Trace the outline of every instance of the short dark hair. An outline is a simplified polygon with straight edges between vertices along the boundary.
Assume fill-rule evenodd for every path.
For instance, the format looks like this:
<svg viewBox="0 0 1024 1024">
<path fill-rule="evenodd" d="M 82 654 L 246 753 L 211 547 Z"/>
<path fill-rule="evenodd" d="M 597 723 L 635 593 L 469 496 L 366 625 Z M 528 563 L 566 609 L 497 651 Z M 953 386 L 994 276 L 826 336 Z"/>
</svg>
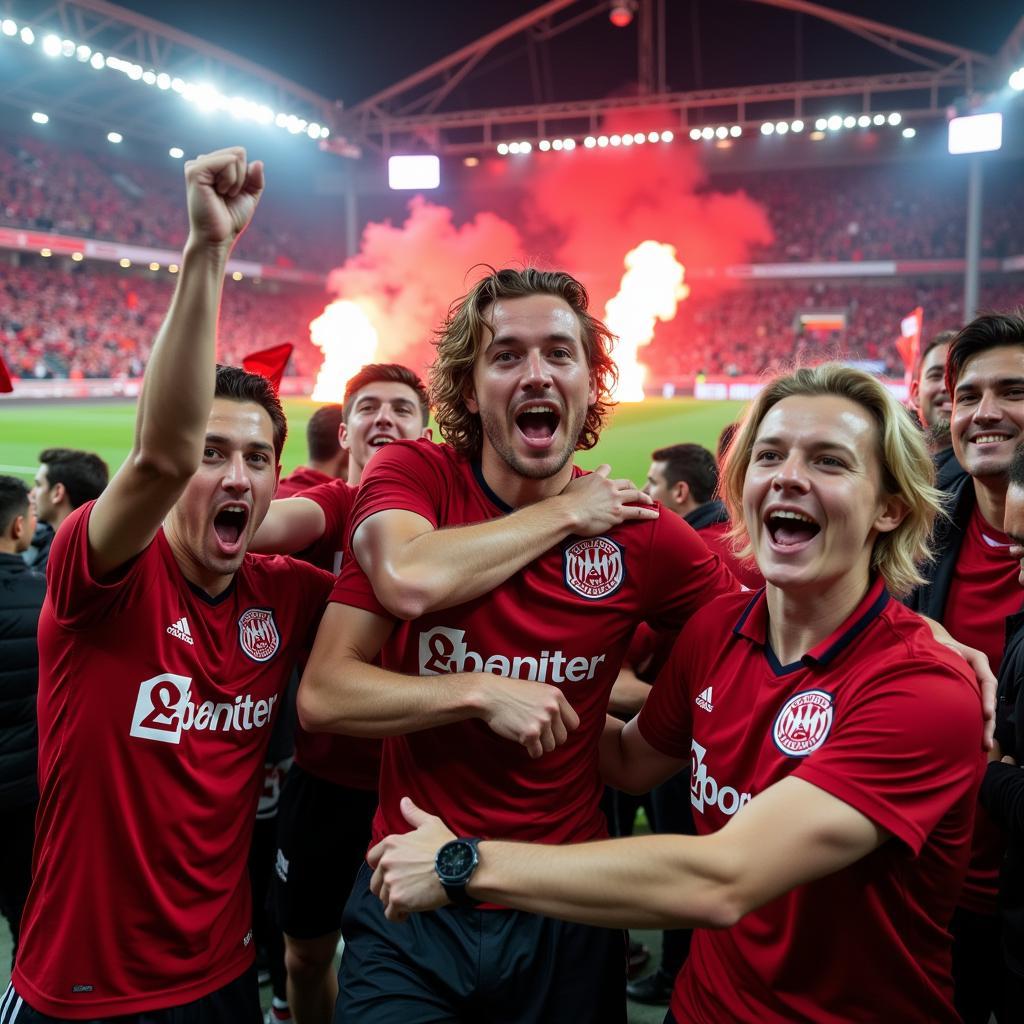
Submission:
<svg viewBox="0 0 1024 1024">
<path fill-rule="evenodd" d="M 993 348 L 1016 345 L 1024 347 L 1024 309 L 1018 308 L 1008 313 L 987 313 L 980 315 L 958 332 L 952 342 L 947 354 L 945 380 L 947 390 L 952 398 L 957 383 L 968 360 L 978 354 Z"/>
<path fill-rule="evenodd" d="M 686 482 L 689 486 L 691 495 L 698 504 L 704 504 L 712 499 L 718 487 L 718 468 L 713 454 L 701 445 L 690 443 L 683 443 L 655 450 L 652 454 L 652 460 L 664 463 L 666 481 L 670 488 L 680 481 Z"/>
<path fill-rule="evenodd" d="M 1010 486 L 1014 486 L 1020 488 L 1024 488 L 1024 443 L 1017 446 L 1010 464 L 1008 472 L 1008 481 Z"/>
<path fill-rule="evenodd" d="M 279 462 L 287 435 L 287 420 L 279 399 L 271 382 L 266 378 L 258 374 L 248 372 L 241 368 L 218 364 L 216 368 L 216 376 L 214 397 L 243 402 L 252 402 L 261 406 L 266 410 L 272 422 L 275 456 Z"/>
<path fill-rule="evenodd" d="M 313 462 L 327 462 L 340 452 L 339 427 L 344 418 L 344 408 L 342 404 L 331 403 L 323 406 L 315 411 L 308 422 L 306 434 L 309 459 Z"/>
<path fill-rule="evenodd" d="M 5 534 L 18 515 L 27 515 L 30 499 L 30 491 L 27 485 L 17 477 L 2 475 L 0 479 L 0 534 Z"/>
<path fill-rule="evenodd" d="M 39 453 L 39 461 L 46 469 L 48 486 L 51 488 L 58 484 L 63 484 L 72 508 L 77 508 L 86 502 L 98 498 L 105 488 L 110 477 L 107 463 L 95 453 L 65 448 L 48 448 Z"/>
<path fill-rule="evenodd" d="M 740 426 L 739 422 L 732 422 L 723 427 L 718 437 L 716 455 L 720 467 Z"/>
<path fill-rule="evenodd" d="M 941 345 L 948 345 L 955 339 L 958 333 L 956 330 L 949 329 L 940 332 L 931 338 L 923 347 L 918 355 L 913 375 L 915 380 L 919 379 L 925 361 L 930 352 Z"/>
<path fill-rule="evenodd" d="M 393 382 L 406 385 L 415 392 L 419 403 L 424 427 L 428 425 L 430 410 L 429 399 L 425 384 L 414 371 L 400 364 L 389 363 L 365 364 L 347 383 L 344 395 L 344 418 L 347 422 L 356 394 L 370 384 L 381 382 Z"/>
</svg>

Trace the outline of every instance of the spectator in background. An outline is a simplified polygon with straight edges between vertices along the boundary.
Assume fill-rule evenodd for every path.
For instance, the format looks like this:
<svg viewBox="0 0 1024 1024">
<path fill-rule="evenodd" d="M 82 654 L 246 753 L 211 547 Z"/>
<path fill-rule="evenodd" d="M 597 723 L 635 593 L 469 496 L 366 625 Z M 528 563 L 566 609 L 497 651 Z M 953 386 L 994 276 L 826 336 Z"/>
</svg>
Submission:
<svg viewBox="0 0 1024 1024">
<path fill-rule="evenodd" d="M 700 536 L 707 546 L 724 560 L 735 577 L 751 590 L 763 586 L 763 578 L 753 565 L 738 558 L 728 537 L 730 527 L 728 514 L 723 502 L 715 498 L 719 481 L 719 473 L 715 458 L 709 450 L 697 444 L 683 443 L 659 449 L 652 453 L 652 461 L 643 490 L 667 509 L 684 519 Z"/>
<path fill-rule="evenodd" d="M 919 358 L 910 388 L 910 400 L 921 422 L 927 444 L 936 466 L 940 487 L 948 475 L 962 472 L 953 452 L 950 430 L 950 417 L 952 410 L 952 400 L 946 386 L 945 376 L 946 360 L 950 345 L 958 333 L 953 330 L 946 330 L 935 335 L 924 347 Z"/>
<path fill-rule="evenodd" d="M 35 507 L 27 486 L 15 477 L 0 476 L 0 818 L 3 822 L 3 840 L 0 844 L 0 913 L 7 919 L 12 935 L 12 968 L 17 951 L 21 916 L 30 885 L 35 812 L 38 802 L 36 697 L 38 678 L 37 623 L 45 592 L 45 577 L 29 568 L 20 556 L 28 548 L 35 526 Z"/>
<path fill-rule="evenodd" d="M 108 465 L 95 453 L 65 448 L 49 448 L 39 454 L 40 466 L 36 474 L 32 491 L 38 523 L 31 545 L 23 556 L 27 564 L 45 574 L 51 544 L 56 531 L 71 512 L 86 502 L 96 499 L 106 487 L 109 477 Z"/>
<path fill-rule="evenodd" d="M 1006 619 L 1007 646 L 999 672 L 995 743 L 989 754 L 989 763 L 981 786 L 980 799 L 983 807 L 1003 830 L 1007 840 L 1007 850 L 1002 862 L 1000 886 L 1001 941 L 1006 974 L 1001 1020 L 1016 1020 L 1024 1006 L 1024 771 L 1024 669 L 1024 613 L 1019 612 Z M 1024 586 L 1024 447 L 1018 445 L 1009 469 L 1005 509 L 1004 528 L 1012 543 L 1011 555 L 1018 560 L 1018 582 Z"/>
<path fill-rule="evenodd" d="M 347 479 L 349 454 L 347 449 L 341 447 L 339 436 L 340 427 L 344 420 L 344 405 L 334 403 L 323 406 L 314 412 L 307 425 L 308 466 L 300 466 L 280 481 L 275 497 L 279 499 L 293 496 L 300 491 L 332 479 Z"/>
<path fill-rule="evenodd" d="M 956 459 L 966 471 L 946 487 L 948 517 L 937 521 L 933 546 L 935 559 L 921 570 L 926 581 L 907 598 L 910 608 L 941 622 L 957 640 L 967 640 L 986 654 L 994 671 L 999 671 L 1004 652 L 1006 619 L 1022 609 L 1022 598 L 1016 563 L 1010 554 L 1010 540 L 1003 530 L 1009 467 L 1016 447 L 1024 436 L 1024 317 L 1017 313 L 980 315 L 958 333 L 949 346 L 946 362 L 946 387 L 952 398 L 951 437 Z M 1000 1015 L 1004 977 L 997 898 L 1003 838 L 983 808 L 979 806 L 975 826 L 971 861 L 951 927 L 956 1005 L 966 1024 L 987 1024 L 991 1012 Z"/>
</svg>

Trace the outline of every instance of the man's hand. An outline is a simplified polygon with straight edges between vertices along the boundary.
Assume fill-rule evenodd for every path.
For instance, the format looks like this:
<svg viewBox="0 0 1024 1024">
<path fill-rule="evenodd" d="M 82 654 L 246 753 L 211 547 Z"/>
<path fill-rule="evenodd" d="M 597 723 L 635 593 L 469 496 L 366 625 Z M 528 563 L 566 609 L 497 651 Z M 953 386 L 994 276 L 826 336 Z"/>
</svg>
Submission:
<svg viewBox="0 0 1024 1024">
<path fill-rule="evenodd" d="M 498 735 L 516 742 L 525 747 L 531 758 L 538 758 L 565 742 L 569 733 L 579 727 L 579 718 L 563 694 L 557 687 L 547 684 L 509 678 L 483 673 L 481 677 L 481 698 L 483 707 L 479 717 Z"/>
<path fill-rule="evenodd" d="M 230 248 L 250 222 L 264 187 L 264 167 L 262 161 L 247 162 L 245 148 L 231 147 L 200 156 L 185 165 L 190 232 L 189 242 Z"/>
<path fill-rule="evenodd" d="M 435 871 L 435 858 L 441 846 L 456 838 L 440 819 L 420 809 L 407 797 L 403 797 L 400 804 L 403 815 L 414 831 L 401 835 L 389 835 L 368 852 L 367 861 L 373 872 L 370 889 L 383 902 L 386 919 L 397 922 L 404 921 L 410 913 L 433 910 L 448 903 L 448 899 Z"/>
<path fill-rule="evenodd" d="M 594 472 L 573 479 L 561 493 L 559 498 L 570 502 L 575 518 L 573 533 L 580 536 L 597 536 L 627 520 L 657 519 L 658 510 L 652 507 L 653 499 L 638 488 L 628 479 L 610 479 L 610 465 L 602 464 Z"/>
</svg>

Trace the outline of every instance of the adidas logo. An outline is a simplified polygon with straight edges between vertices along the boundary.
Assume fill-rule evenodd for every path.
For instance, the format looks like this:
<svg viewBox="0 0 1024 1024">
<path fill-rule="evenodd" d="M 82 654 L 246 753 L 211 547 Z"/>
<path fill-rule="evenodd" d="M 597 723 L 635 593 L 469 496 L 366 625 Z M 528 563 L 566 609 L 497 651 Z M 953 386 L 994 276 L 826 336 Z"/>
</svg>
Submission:
<svg viewBox="0 0 1024 1024">
<path fill-rule="evenodd" d="M 191 634 L 186 618 L 182 617 L 166 629 L 167 633 L 185 642 L 190 645 L 194 645 L 194 641 Z"/>
<path fill-rule="evenodd" d="M 708 712 L 713 712 L 713 704 L 712 687 L 709 686 L 695 698 L 695 702 L 699 707 Z"/>
</svg>

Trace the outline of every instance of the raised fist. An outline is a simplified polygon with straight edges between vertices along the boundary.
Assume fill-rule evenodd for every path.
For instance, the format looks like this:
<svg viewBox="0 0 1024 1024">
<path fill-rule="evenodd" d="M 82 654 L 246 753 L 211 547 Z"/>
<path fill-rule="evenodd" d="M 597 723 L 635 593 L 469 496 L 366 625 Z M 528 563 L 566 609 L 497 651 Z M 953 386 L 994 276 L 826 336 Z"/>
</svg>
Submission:
<svg viewBox="0 0 1024 1024">
<path fill-rule="evenodd" d="M 264 186 L 264 167 L 261 161 L 248 162 L 245 149 L 241 147 L 231 147 L 196 157 L 185 164 L 190 232 L 190 241 L 223 246 L 229 250 L 251 220 Z"/>
</svg>

